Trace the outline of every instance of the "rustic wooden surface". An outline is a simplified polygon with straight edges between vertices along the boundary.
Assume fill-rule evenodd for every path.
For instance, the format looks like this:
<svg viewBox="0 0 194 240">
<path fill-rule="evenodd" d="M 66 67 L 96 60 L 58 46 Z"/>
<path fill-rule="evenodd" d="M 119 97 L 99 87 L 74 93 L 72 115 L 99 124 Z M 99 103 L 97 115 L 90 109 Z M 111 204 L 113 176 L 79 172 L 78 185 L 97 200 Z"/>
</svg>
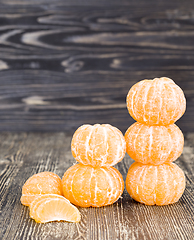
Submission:
<svg viewBox="0 0 194 240">
<path fill-rule="evenodd" d="M 84 123 L 109 123 L 119 128 L 124 132 L 133 121 L 126 110 L 125 99 L 128 90 L 134 83 L 143 79 L 165 76 L 172 78 L 185 92 L 187 99 L 187 111 L 183 119 L 178 122 L 179 127 L 184 131 L 194 131 L 194 49 L 194 1 L 160 0 L 162 1 L 144 0 L 131 1 L 127 0 L 109 0 L 104 1 L 86 0 L 0 0 L 0 131 L 73 131 Z"/>
<path fill-rule="evenodd" d="M 70 146 L 71 136 L 64 133 L 1 133 L 0 138 L 0 220 L 0 239 L 5 240 L 21 240 L 35 239 L 42 240 L 62 240 L 66 239 L 71 240 L 79 239 L 86 240 L 127 240 L 131 239 L 136 240 L 164 240 L 194 239 L 194 199 L 193 195 L 194 191 L 194 134 L 190 133 L 185 136 L 185 145 L 183 155 L 175 162 L 182 168 L 186 175 L 187 187 L 182 197 L 179 202 L 168 206 L 146 206 L 132 200 L 125 190 L 123 196 L 114 204 L 110 206 L 98 208 L 79 208 L 82 218 L 80 223 L 55 222 L 43 224 L 39 224 L 29 218 L 29 212 L 28 207 L 24 206 L 20 203 L 21 190 L 23 185 L 27 178 L 36 173 L 43 171 L 52 171 L 62 177 L 67 168 L 71 166 L 75 161 L 71 155 Z M 123 161 L 118 164 L 117 167 L 123 175 L 125 180 L 128 168 L 133 161 L 126 155 Z"/>
<path fill-rule="evenodd" d="M 5 240 L 19 239 L 58 240 L 70 239 L 95 240 L 136 240 L 159 239 L 164 240 L 194 239 L 194 103 L 194 1 L 161 0 L 105 0 L 0 0 L 0 183 L 0 239 Z M 125 101 L 126 95 L 130 87 L 140 79 L 169 76 L 183 89 L 187 99 L 187 111 L 177 124 L 185 134 L 185 147 L 182 155 L 176 162 L 186 174 L 187 186 L 183 196 L 177 204 L 162 207 L 142 205 L 132 200 L 125 190 L 122 198 L 115 204 L 107 207 L 80 209 L 82 216 L 81 222 L 77 224 L 58 222 L 43 224 L 37 224 L 29 218 L 29 209 L 20 204 L 21 188 L 27 178 L 36 173 L 47 170 L 55 172 L 61 177 L 67 168 L 75 163 L 70 151 L 70 144 L 72 133 L 79 126 L 85 123 L 109 123 L 119 128 L 123 133 L 133 122 L 127 111 Z M 132 161 L 127 155 L 117 167 L 125 177 Z"/>
</svg>

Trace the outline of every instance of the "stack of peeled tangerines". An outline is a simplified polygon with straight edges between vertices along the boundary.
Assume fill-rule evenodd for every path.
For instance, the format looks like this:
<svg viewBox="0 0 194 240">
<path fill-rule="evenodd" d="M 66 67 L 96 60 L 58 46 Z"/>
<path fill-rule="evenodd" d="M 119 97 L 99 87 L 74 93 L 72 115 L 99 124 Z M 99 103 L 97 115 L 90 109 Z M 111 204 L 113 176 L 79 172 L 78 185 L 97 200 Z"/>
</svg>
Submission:
<svg viewBox="0 0 194 240">
<path fill-rule="evenodd" d="M 63 186 L 63 193 L 66 198 L 76 205 L 83 207 L 99 207 L 112 204 L 121 196 L 124 188 L 124 184 L 122 176 L 118 170 L 112 166 L 122 160 L 126 151 L 126 145 L 125 140 L 121 132 L 116 128 L 108 124 L 97 124 L 93 125 L 84 125 L 77 129 L 77 130 L 74 134 L 71 145 L 72 153 L 74 157 L 79 163 L 69 168 L 65 173 L 62 180 Z"/>
<path fill-rule="evenodd" d="M 186 106 L 186 102 L 183 91 L 171 79 L 163 77 L 164 78 L 156 78 L 153 80 L 143 80 L 134 85 L 130 90 L 127 96 L 127 106 L 130 114 L 137 122 L 130 126 L 125 134 L 127 152 L 136 162 L 131 165 L 128 172 L 126 182 L 126 189 L 132 198 L 142 203 L 149 205 L 165 205 L 173 203 L 179 200 L 185 188 L 185 177 L 183 172 L 176 164 L 172 163 L 175 160 L 181 155 L 184 143 L 184 138 L 182 132 L 174 123 L 184 114 Z"/>
<path fill-rule="evenodd" d="M 43 172 L 34 175 L 27 180 L 22 189 L 22 195 L 21 200 L 22 204 L 30 207 L 30 216 L 38 222 L 60 221 L 61 220 L 76 222 L 80 221 L 80 214 L 77 208 L 72 203 L 78 206 L 85 207 L 99 207 L 109 205 L 115 202 L 123 194 L 124 184 L 122 176 L 118 170 L 112 166 L 116 164 L 122 160 L 126 151 L 136 162 L 131 165 L 127 174 L 126 185 L 127 190 L 131 197 L 140 202 L 149 205 L 164 205 L 176 202 L 182 196 L 185 186 L 185 179 L 183 171 L 175 164 L 171 162 L 175 160 L 181 155 L 183 149 L 184 139 L 182 132 L 174 123 L 183 115 L 186 105 L 185 97 L 181 89 L 169 78 L 157 78 L 153 80 L 143 80 L 133 86 L 130 90 L 127 97 L 127 106 L 130 114 L 137 122 L 128 128 L 124 138 L 121 132 L 117 128 L 107 124 L 84 125 L 77 129 L 72 138 L 71 148 L 73 156 L 79 163 L 72 166 L 65 172 L 62 181 L 56 174 L 49 172 Z"/>
</svg>

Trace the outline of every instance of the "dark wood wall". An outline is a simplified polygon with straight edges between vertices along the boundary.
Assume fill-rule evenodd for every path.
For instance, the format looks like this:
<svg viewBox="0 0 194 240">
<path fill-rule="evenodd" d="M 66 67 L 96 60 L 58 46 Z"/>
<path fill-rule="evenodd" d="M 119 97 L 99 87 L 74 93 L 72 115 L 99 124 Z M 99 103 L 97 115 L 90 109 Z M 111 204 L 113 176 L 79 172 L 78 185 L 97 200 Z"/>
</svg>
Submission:
<svg viewBox="0 0 194 240">
<path fill-rule="evenodd" d="M 0 1 L 0 131 L 74 131 L 79 126 L 85 123 L 109 123 L 119 128 L 124 132 L 133 122 L 127 111 L 125 101 L 126 95 L 131 86 L 142 79 L 166 76 L 171 78 L 184 90 L 187 100 L 187 110 L 184 116 L 177 123 L 184 132 L 194 131 L 194 13 L 194 1 L 126 1 L 44 1 L 33 0 L 29 1 L 5 1 Z"/>
</svg>

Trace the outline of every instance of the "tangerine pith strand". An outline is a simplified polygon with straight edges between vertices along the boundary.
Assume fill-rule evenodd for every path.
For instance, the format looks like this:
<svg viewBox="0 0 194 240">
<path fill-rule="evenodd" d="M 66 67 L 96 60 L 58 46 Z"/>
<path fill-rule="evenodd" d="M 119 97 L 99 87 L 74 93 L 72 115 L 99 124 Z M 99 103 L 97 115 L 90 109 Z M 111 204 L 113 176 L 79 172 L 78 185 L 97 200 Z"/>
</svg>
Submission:
<svg viewBox="0 0 194 240">
<path fill-rule="evenodd" d="M 137 201 L 138 201 L 147 205 L 165 205 L 177 202 L 183 194 L 185 187 L 185 177 L 184 173 L 176 164 L 172 163 L 174 161 L 180 156 L 183 150 L 184 141 L 184 137 L 180 129 L 174 123 L 184 114 L 186 107 L 186 100 L 183 92 L 179 86 L 175 84 L 173 80 L 165 77 L 149 80 L 143 80 L 132 86 L 128 93 L 126 101 L 129 113 L 137 122 L 130 126 L 125 133 L 126 147 L 127 154 L 135 161 L 129 168 L 126 180 L 126 188 L 130 196 Z"/>
<path fill-rule="evenodd" d="M 69 201 L 78 206 L 85 207 L 99 207 L 113 204 L 122 195 L 124 188 L 124 182 L 122 176 L 118 170 L 112 166 L 121 161 L 126 153 L 126 146 L 125 139 L 120 130 L 108 124 L 101 124 L 90 125 L 83 125 L 77 129 L 73 136 L 71 144 L 72 155 L 79 163 L 72 166 L 64 173 L 62 180 L 63 194 Z"/>
</svg>

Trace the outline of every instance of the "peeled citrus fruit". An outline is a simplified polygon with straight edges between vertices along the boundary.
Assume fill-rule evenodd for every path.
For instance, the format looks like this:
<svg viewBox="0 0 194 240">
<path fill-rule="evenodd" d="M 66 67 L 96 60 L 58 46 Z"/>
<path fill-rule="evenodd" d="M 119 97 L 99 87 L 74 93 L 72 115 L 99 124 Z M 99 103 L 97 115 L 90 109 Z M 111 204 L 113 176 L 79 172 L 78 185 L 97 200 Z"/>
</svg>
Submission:
<svg viewBox="0 0 194 240">
<path fill-rule="evenodd" d="M 99 207 L 112 204 L 120 197 L 123 192 L 124 184 L 122 176 L 116 168 L 112 167 L 94 167 L 87 165 L 80 164 L 76 164 L 68 169 L 64 174 L 62 179 L 63 191 L 64 196 L 74 204 L 83 207 Z"/>
<path fill-rule="evenodd" d="M 130 196 L 137 201 L 143 203 L 147 205 L 165 205 L 174 203 L 178 201 L 182 195 L 184 191 L 185 187 L 185 176 L 183 172 L 176 164 L 172 163 L 166 163 L 159 165 L 152 165 L 150 164 L 146 165 L 139 163 L 134 162 L 129 168 L 126 180 L 126 188 Z"/>
<path fill-rule="evenodd" d="M 136 121 L 149 125 L 166 125 L 171 124 L 175 122 L 184 114 L 186 107 L 186 100 L 183 92 L 179 86 L 174 83 L 174 81 L 169 78 L 164 77 L 160 78 L 156 78 L 152 80 L 143 80 L 133 85 L 129 92 L 127 96 L 127 107 L 130 114 Z"/>
<path fill-rule="evenodd" d="M 55 194 L 43 194 L 45 195 L 41 195 L 34 199 L 30 205 L 30 217 L 34 219 L 36 222 L 40 223 L 44 223 L 54 221 L 64 221 L 75 222 L 79 222 L 81 218 L 79 210 L 74 206 L 68 200 L 62 196 Z"/>
<path fill-rule="evenodd" d="M 51 172 L 41 172 L 30 177 L 25 183 L 22 189 L 22 193 L 21 202 L 23 205 L 29 206 L 32 201 L 38 196 L 44 194 L 55 194 L 62 195 L 62 186 L 60 177 L 56 174 Z"/>
<path fill-rule="evenodd" d="M 150 126 L 136 122 L 128 128 L 125 134 L 125 138 L 126 142 L 127 152 L 131 158 L 137 162 L 140 162 L 144 164 L 152 164 L 156 165 L 161 164 L 165 162 L 171 162 L 177 159 L 181 154 L 183 150 L 184 142 L 184 137 L 180 129 L 174 124 L 169 125 L 165 126 Z"/>
<path fill-rule="evenodd" d="M 96 124 L 94 125 L 84 125 L 78 128 L 74 134 L 72 139 L 71 148 L 73 156 L 77 161 L 85 165 L 90 165 L 94 167 L 109 166 L 115 165 L 117 163 L 122 160 L 125 154 L 126 150 L 126 145 L 124 137 L 121 132 L 117 128 L 112 126 L 108 124 Z"/>
</svg>

